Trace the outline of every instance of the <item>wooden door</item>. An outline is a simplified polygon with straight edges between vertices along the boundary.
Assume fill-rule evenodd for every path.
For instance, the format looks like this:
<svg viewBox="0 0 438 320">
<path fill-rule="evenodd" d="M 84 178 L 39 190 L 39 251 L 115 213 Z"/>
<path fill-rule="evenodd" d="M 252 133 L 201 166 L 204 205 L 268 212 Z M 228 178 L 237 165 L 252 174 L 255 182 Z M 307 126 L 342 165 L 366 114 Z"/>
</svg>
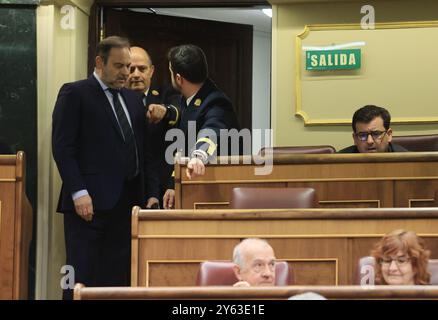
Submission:
<svg viewBox="0 0 438 320">
<path fill-rule="evenodd" d="M 197 45 L 203 49 L 206 55 L 209 67 L 209 75 L 222 90 L 230 97 L 236 112 L 241 127 L 251 129 L 252 114 L 252 57 L 253 29 L 251 25 L 246 25 L 177 17 L 131 11 L 126 9 L 121 9 L 104 8 L 103 36 L 117 35 L 126 37 L 130 40 L 132 45 L 140 46 L 148 50 L 155 66 L 154 82 L 161 84 L 170 84 L 170 77 L 166 55 L 169 48 L 176 45 L 190 43 Z M 90 58 L 89 62 L 90 70 L 94 63 L 95 47 L 91 36 L 90 41 Z M 97 26 L 96 21 L 92 23 Z"/>
</svg>

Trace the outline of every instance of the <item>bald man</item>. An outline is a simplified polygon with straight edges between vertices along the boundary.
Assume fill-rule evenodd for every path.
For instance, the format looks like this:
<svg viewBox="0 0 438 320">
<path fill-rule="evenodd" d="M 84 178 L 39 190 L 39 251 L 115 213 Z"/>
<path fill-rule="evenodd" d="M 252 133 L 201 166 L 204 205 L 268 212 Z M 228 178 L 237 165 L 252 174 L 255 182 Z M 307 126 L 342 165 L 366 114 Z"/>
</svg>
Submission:
<svg viewBox="0 0 438 320">
<path fill-rule="evenodd" d="M 145 95 L 145 99 L 148 95 L 151 84 L 151 80 L 154 73 L 154 66 L 149 55 L 146 50 L 140 47 L 131 47 L 131 59 L 130 74 L 128 78 L 127 86 L 131 89 L 139 92 Z"/>
<path fill-rule="evenodd" d="M 147 187 L 147 193 L 149 196 L 159 194 L 159 199 L 150 196 L 146 206 L 148 208 L 157 208 L 162 205 L 162 201 L 173 167 L 165 162 L 165 151 L 168 145 L 165 139 L 167 127 L 162 123 L 155 124 L 147 122 L 146 127 L 146 155 L 153 165 L 149 166 L 147 178 L 151 180 L 146 183 Z M 155 70 L 150 56 L 147 51 L 140 47 L 135 46 L 131 48 L 131 60 L 130 73 L 126 85 L 128 88 L 138 92 L 142 97 L 146 112 L 149 105 L 153 104 L 168 105 L 176 105 L 180 99 L 180 95 L 170 86 L 152 86 L 152 78 Z"/>
<path fill-rule="evenodd" d="M 275 286 L 275 266 L 276 260 L 273 248 L 265 240 L 256 238 L 248 238 L 239 243 L 233 250 L 234 273 L 239 281 L 233 285 L 237 287 L 260 286 Z"/>
</svg>

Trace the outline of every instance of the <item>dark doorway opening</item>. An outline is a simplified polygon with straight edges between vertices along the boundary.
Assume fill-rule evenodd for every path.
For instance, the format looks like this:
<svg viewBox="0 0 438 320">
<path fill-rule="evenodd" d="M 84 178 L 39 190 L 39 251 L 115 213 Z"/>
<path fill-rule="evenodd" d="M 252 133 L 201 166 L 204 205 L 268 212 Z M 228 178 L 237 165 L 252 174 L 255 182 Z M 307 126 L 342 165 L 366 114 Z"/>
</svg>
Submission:
<svg viewBox="0 0 438 320">
<path fill-rule="evenodd" d="M 170 84 L 170 77 L 166 55 L 168 49 L 173 46 L 186 43 L 190 43 L 200 46 L 206 54 L 209 66 L 209 75 L 215 82 L 231 99 L 240 123 L 241 128 L 252 129 L 252 67 L 253 45 L 253 25 L 248 25 L 162 15 L 151 13 L 133 11 L 126 8 L 95 7 L 90 19 L 89 74 L 93 69 L 95 53 L 95 45 L 101 38 L 112 35 L 117 35 L 127 37 L 133 45 L 140 46 L 148 50 L 155 66 L 154 81 L 158 84 Z"/>
</svg>

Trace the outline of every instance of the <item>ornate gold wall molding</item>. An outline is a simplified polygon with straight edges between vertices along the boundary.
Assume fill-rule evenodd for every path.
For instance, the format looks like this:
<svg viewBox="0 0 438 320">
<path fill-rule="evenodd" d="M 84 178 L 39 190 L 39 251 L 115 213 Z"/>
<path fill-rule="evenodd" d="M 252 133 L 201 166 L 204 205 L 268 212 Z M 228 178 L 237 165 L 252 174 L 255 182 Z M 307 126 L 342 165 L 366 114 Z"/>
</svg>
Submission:
<svg viewBox="0 0 438 320">
<path fill-rule="evenodd" d="M 438 52 L 438 48 L 429 36 L 425 41 L 430 46 L 420 50 L 415 47 L 420 45 L 419 40 L 423 37 L 413 37 L 413 32 L 407 30 L 430 28 L 436 29 L 436 36 L 438 36 L 438 21 L 419 21 L 415 22 L 405 22 L 375 23 L 375 30 L 362 30 L 360 24 L 324 24 L 306 25 L 301 33 L 296 36 L 295 45 L 295 115 L 303 119 L 306 126 L 319 125 L 350 125 L 352 112 L 362 105 L 361 97 L 357 97 L 358 102 L 351 106 L 349 110 L 342 116 L 329 114 L 325 116 L 317 113 L 322 108 L 334 108 L 329 98 L 327 104 L 323 106 L 321 99 L 317 107 L 311 109 L 307 106 L 303 106 L 303 41 L 309 37 L 312 32 L 319 31 L 352 31 L 357 30 L 365 33 L 356 35 L 357 40 L 365 39 L 369 32 L 379 32 L 398 29 L 405 30 L 406 35 L 399 35 L 400 41 L 405 41 L 406 52 L 394 51 L 402 57 L 394 56 L 395 64 L 403 62 L 403 53 L 408 54 L 410 49 L 414 48 L 420 53 L 434 50 Z M 391 124 L 415 124 L 438 123 L 438 114 L 434 115 L 420 114 L 426 110 L 418 109 L 424 105 L 424 100 L 432 105 L 433 95 L 437 93 L 430 88 L 430 96 L 419 93 L 415 89 L 424 89 L 429 81 L 425 80 L 424 70 L 429 70 L 432 75 L 438 71 L 433 68 L 434 64 L 427 65 L 429 60 L 419 56 L 413 70 L 419 70 L 419 76 L 413 77 L 411 73 L 407 78 L 394 73 L 394 82 L 399 82 L 405 90 L 394 91 L 388 88 L 387 92 L 391 92 L 407 105 L 389 103 L 388 109 L 393 110 L 397 107 L 397 112 L 407 109 L 407 113 L 400 116 L 393 116 Z M 373 61 L 369 51 L 371 47 L 365 47 L 363 54 L 368 53 L 364 60 L 365 66 L 362 71 L 352 70 L 338 72 L 312 71 L 313 75 L 319 75 L 311 79 L 309 71 L 307 81 L 333 80 L 342 80 L 344 85 L 348 81 L 361 81 L 360 84 L 349 83 L 349 86 L 361 87 L 363 91 L 367 90 L 366 82 L 368 74 L 366 67 L 367 62 Z M 373 89 L 371 93 L 367 91 L 369 104 L 381 103 L 376 101 L 391 101 L 387 97 L 383 97 L 377 93 L 373 95 Z M 405 91 L 407 95 L 413 95 L 412 99 L 418 99 L 417 106 L 400 97 Z M 338 99 L 343 91 L 346 95 L 355 93 L 347 92 L 344 88 L 335 93 L 331 100 Z M 327 40 L 327 44 L 334 42 L 342 42 L 341 38 Z M 315 86 L 314 93 L 325 95 Z M 381 46 L 373 49 L 378 53 Z M 342 106 L 341 100 L 339 100 L 338 109 Z M 345 39 L 353 35 L 344 35 Z M 380 80 L 388 85 L 390 83 Z M 378 70 L 379 73 L 386 70 Z M 383 37 L 392 37 L 393 35 Z M 404 70 L 399 72 L 403 74 Z"/>
</svg>

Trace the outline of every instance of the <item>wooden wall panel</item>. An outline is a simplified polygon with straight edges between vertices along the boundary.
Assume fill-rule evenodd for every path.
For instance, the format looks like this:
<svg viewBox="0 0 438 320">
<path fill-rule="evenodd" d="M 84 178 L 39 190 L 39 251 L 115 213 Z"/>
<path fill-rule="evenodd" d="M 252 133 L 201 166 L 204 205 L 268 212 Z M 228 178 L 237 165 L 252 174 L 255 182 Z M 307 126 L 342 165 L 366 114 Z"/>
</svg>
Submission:
<svg viewBox="0 0 438 320">
<path fill-rule="evenodd" d="M 286 260 L 293 266 L 295 271 L 295 266 L 299 269 L 295 272 L 295 279 L 296 283 L 302 285 L 306 284 L 335 285 L 339 282 L 338 276 L 342 282 L 347 282 L 347 266 L 345 262 L 347 259 L 346 253 L 348 248 L 348 244 L 346 240 L 341 238 L 328 238 L 324 237 L 318 238 L 317 236 L 306 238 L 302 237 L 294 238 L 266 238 L 271 245 L 275 248 L 276 258 L 280 260 Z M 338 269 L 342 271 L 341 275 L 338 271 Z"/>
<path fill-rule="evenodd" d="M 395 182 L 394 204 L 395 206 L 404 207 L 416 207 L 433 206 L 434 200 L 434 194 L 437 189 L 438 191 L 438 180 L 430 179 L 424 179 L 420 180 L 405 180 Z"/>
<path fill-rule="evenodd" d="M 32 236 L 32 209 L 25 193 L 25 160 L 24 153 L 21 151 L 14 155 L 0 155 L 0 299 L 28 299 L 28 293 L 29 248 Z"/>
<path fill-rule="evenodd" d="M 214 239 L 201 238 L 197 239 L 183 238 L 185 239 L 172 239 L 170 237 L 158 239 L 156 238 L 148 239 L 141 239 L 138 252 L 142 252 L 138 259 L 138 269 L 139 283 L 142 285 L 156 286 L 161 285 L 178 286 L 183 285 L 195 285 L 195 282 L 189 283 L 196 280 L 197 271 L 199 267 L 199 262 L 206 260 L 231 260 L 234 246 L 239 243 L 240 239 L 222 239 L 218 241 Z M 177 269 L 181 266 L 181 272 L 176 272 L 166 273 L 171 269 Z M 159 260 L 160 263 L 154 262 Z M 193 274 L 189 274 L 193 271 Z"/>
<path fill-rule="evenodd" d="M 326 284 L 352 285 L 357 283 L 357 270 L 358 258 L 369 255 L 372 245 L 385 234 L 393 230 L 401 228 L 415 231 L 424 238 L 431 250 L 438 253 L 438 208 L 415 208 L 393 209 L 388 208 L 368 209 L 302 209 L 280 210 L 206 210 L 141 211 L 137 208 L 134 213 L 133 222 L 133 249 L 138 242 L 138 250 L 133 250 L 132 279 L 131 285 L 136 286 L 166 284 L 174 286 L 187 285 L 195 278 L 196 265 L 199 261 L 210 260 L 231 260 L 233 248 L 241 239 L 249 237 L 258 237 L 267 239 L 274 249 L 277 259 L 288 261 L 292 266 L 296 266 L 296 283 L 301 285 Z M 174 272 L 178 265 L 182 272 Z M 148 263 L 154 266 L 148 272 Z M 152 263 L 159 260 L 160 264 Z"/>
<path fill-rule="evenodd" d="M 341 181 L 333 182 L 329 181 L 327 182 L 289 182 L 286 187 L 310 187 L 315 189 L 316 191 L 319 202 L 319 206 L 323 208 L 343 208 L 341 207 L 350 208 L 367 208 L 392 207 L 393 191 L 393 182 L 389 181 Z"/>
<path fill-rule="evenodd" d="M 196 262 L 184 261 L 179 262 L 169 261 L 149 261 L 148 266 L 148 278 L 146 281 L 146 286 L 196 286 L 196 281 L 197 273 L 199 269 L 199 262 L 201 261 Z"/>
<path fill-rule="evenodd" d="M 191 180 L 186 178 L 184 161 L 176 166 L 176 198 L 177 209 L 193 209 L 195 203 L 220 203 L 222 208 L 230 201 L 230 188 L 239 186 L 266 187 L 282 186 L 291 187 L 315 187 L 321 208 L 336 207 L 417 207 L 431 206 L 433 202 L 433 194 L 438 188 L 438 152 L 419 152 L 417 153 L 354 154 L 326 154 L 316 155 L 284 154 L 274 155 L 272 171 L 269 175 L 256 175 L 256 169 L 260 167 L 254 163 L 260 163 L 260 158 L 241 157 L 239 165 L 221 164 L 207 166 L 205 175 Z M 221 157 L 217 163 L 223 162 Z"/>
<path fill-rule="evenodd" d="M 0 299 L 13 299 L 13 293 L 11 288 L 13 288 L 14 262 L 14 220 L 15 198 L 15 182 L 0 182 Z"/>
<path fill-rule="evenodd" d="M 102 300 L 127 299 L 131 300 L 160 299 L 186 300 L 193 299 L 199 300 L 203 299 L 222 300 L 259 300 L 263 299 L 276 300 L 285 300 L 292 296 L 310 291 L 317 293 L 328 299 L 382 299 L 386 300 L 390 299 L 394 299 L 398 300 L 403 299 L 438 299 L 438 286 L 401 286 L 375 286 L 371 287 L 351 286 L 295 286 L 275 287 L 241 288 L 225 287 L 167 287 L 154 288 L 138 287 L 134 288 L 126 287 L 93 287 L 87 288 L 80 284 L 75 285 L 74 300 L 91 300 L 95 299 Z"/>
<path fill-rule="evenodd" d="M 289 263 L 294 272 L 295 280 L 295 285 L 337 285 L 338 275 L 338 270 L 336 265 L 336 261 L 322 260 L 320 261 L 295 261 Z"/>
</svg>

